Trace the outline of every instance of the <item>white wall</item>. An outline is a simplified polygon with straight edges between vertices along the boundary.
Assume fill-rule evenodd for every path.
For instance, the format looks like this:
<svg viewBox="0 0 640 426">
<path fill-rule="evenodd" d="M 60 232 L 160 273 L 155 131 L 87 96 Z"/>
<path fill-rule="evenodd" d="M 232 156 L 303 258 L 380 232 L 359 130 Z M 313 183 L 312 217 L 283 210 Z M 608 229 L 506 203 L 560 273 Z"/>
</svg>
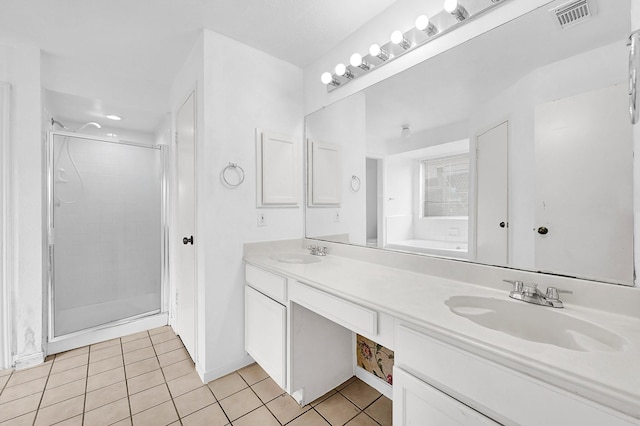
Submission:
<svg viewBox="0 0 640 426">
<path fill-rule="evenodd" d="M 306 230 L 307 236 L 335 239 L 330 236 L 348 235 L 348 243 L 366 245 L 366 175 L 366 138 L 365 131 L 366 127 L 365 93 L 359 93 L 321 111 L 306 119 L 306 137 L 310 140 L 334 144 L 340 146 L 341 166 L 341 203 L 339 207 L 306 207 Z M 351 190 L 350 184 L 352 175 L 358 176 L 361 180 L 361 190 L 357 192 Z M 340 222 L 335 221 L 336 212 L 340 213 Z"/>
<path fill-rule="evenodd" d="M 509 259 L 512 266 L 523 268 L 535 268 L 534 258 L 535 252 L 535 233 L 531 231 L 535 226 L 535 178 L 534 109 L 536 105 L 598 88 L 607 87 L 616 84 L 625 84 L 628 50 L 623 42 L 618 42 L 536 69 L 477 108 L 477 113 L 471 117 L 469 134 L 475 136 L 509 119 Z M 575 69 L 589 69 L 588 73 L 575 74 Z M 471 151 L 475 151 L 476 141 L 473 137 Z"/>
<path fill-rule="evenodd" d="M 244 351 L 243 325 L 244 275 L 242 257 L 244 242 L 297 238 L 303 236 L 302 208 L 280 208 L 260 209 L 266 216 L 266 227 L 257 227 L 255 160 L 255 127 L 291 135 L 301 144 L 303 132 L 302 91 L 302 71 L 297 67 L 211 31 L 204 32 L 172 87 L 172 110 L 175 112 L 190 90 L 197 86 L 197 200 L 198 318 L 198 371 L 207 381 L 232 371 L 252 361 Z M 247 177 L 241 186 L 231 189 L 221 184 L 220 173 L 229 162 L 236 162 L 244 168 Z M 300 145 L 300 165 L 303 150 Z"/>
<path fill-rule="evenodd" d="M 108 69 L 90 62 L 79 62 L 78 60 L 42 53 L 42 86 L 49 90 L 90 99 L 98 99 L 108 105 L 116 105 L 131 106 L 141 110 L 155 111 L 158 105 L 164 105 L 169 106 L 169 88 L 155 82 L 152 75 L 146 81 L 127 79 L 125 64 L 114 63 L 112 69 Z"/>
<path fill-rule="evenodd" d="M 12 350 L 16 366 L 21 367 L 42 361 L 43 353 L 43 246 L 43 173 L 42 136 L 41 132 L 40 51 L 32 47 L 19 45 L 9 46 L 0 44 L 0 81 L 11 83 L 9 154 L 8 220 L 10 233 L 2 237 L 6 239 L 9 259 L 7 280 L 12 318 Z"/>
<path fill-rule="evenodd" d="M 442 10 L 442 1 L 438 0 L 399 0 L 378 16 L 363 26 L 316 61 L 304 68 L 304 113 L 308 114 L 352 94 L 453 47 L 549 2 L 549 0 L 507 1 L 494 13 L 488 13 L 461 26 L 454 31 L 428 43 L 328 94 L 325 86 L 320 81 L 320 75 L 325 71 L 332 70 L 337 63 L 346 63 L 354 52 L 366 54 L 371 43 L 383 44 L 387 42 L 392 31 L 398 29 L 405 31 L 413 27 L 416 16 L 426 13 L 432 15 Z"/>
</svg>

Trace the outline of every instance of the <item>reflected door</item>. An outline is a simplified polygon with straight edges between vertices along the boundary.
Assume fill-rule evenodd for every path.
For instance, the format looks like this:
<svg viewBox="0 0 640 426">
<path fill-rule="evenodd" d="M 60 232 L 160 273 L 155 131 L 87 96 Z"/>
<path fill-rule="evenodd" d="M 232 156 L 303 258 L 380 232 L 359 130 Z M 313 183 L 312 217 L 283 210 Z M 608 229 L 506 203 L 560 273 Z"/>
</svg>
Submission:
<svg viewBox="0 0 640 426">
<path fill-rule="evenodd" d="M 628 117 L 627 88 L 621 84 L 538 105 L 535 110 L 536 190 L 536 221 L 532 230 L 536 233 L 535 250 L 535 264 L 537 269 L 632 284 L 633 280 L 632 129 Z"/>
<path fill-rule="evenodd" d="M 505 122 L 477 137 L 477 210 L 476 233 L 476 261 L 483 263 L 495 265 L 507 265 L 508 261 L 508 122 Z"/>
<path fill-rule="evenodd" d="M 110 323 L 159 312 L 161 307 L 161 264 L 162 254 L 161 213 L 162 153 L 159 149 L 108 142 L 87 137 L 53 134 L 51 181 L 53 263 L 52 290 L 53 338 Z"/>
</svg>

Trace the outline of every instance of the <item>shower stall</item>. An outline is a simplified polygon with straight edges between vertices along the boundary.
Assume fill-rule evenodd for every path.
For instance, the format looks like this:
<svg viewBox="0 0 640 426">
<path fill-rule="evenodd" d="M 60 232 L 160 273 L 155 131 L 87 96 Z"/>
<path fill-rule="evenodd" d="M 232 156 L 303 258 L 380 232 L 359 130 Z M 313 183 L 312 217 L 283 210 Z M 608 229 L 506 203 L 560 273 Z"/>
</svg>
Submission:
<svg viewBox="0 0 640 426">
<path fill-rule="evenodd" d="M 162 147 L 126 142 L 68 131 L 51 131 L 47 142 L 48 224 L 48 353 L 55 353 L 117 335 L 116 328 L 146 321 L 145 327 L 166 324 L 164 285 L 166 275 L 165 178 L 165 155 Z"/>
</svg>

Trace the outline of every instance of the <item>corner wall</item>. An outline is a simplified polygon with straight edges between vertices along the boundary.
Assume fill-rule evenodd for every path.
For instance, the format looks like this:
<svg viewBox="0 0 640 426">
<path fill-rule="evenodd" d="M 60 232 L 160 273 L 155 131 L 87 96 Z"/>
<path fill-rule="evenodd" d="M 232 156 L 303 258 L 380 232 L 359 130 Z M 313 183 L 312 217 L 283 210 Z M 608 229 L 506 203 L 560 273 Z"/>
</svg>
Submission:
<svg viewBox="0 0 640 426">
<path fill-rule="evenodd" d="M 205 383 L 252 362 L 244 349 L 244 290 L 243 243 L 249 242 L 301 238 L 303 234 L 303 199 L 300 193 L 300 206 L 296 208 L 271 208 L 257 209 L 256 204 L 256 175 L 255 128 L 293 135 L 299 143 L 299 162 L 303 161 L 303 125 L 302 70 L 290 64 L 216 33 L 205 30 L 172 87 L 172 111 L 175 113 L 190 91 L 197 86 L 197 135 L 196 150 L 197 182 L 198 290 L 198 356 L 197 369 Z M 243 167 L 246 177 L 243 184 L 233 189 L 223 185 L 220 173 L 229 162 L 234 162 Z M 257 211 L 265 214 L 267 226 L 257 227 Z M 298 179 L 303 180 L 302 169 Z"/>
<path fill-rule="evenodd" d="M 34 47 L 18 45 L 12 46 L 0 45 L 0 80 L 11 84 L 10 109 L 10 128 L 8 146 L 8 183 L 6 190 L 8 233 L 1 238 L 5 239 L 8 258 L 6 276 L 10 315 L 10 342 L 12 357 L 11 363 L 20 368 L 40 363 L 43 359 L 43 284 L 44 280 L 43 225 L 43 147 L 41 129 L 40 50 Z"/>
<path fill-rule="evenodd" d="M 204 162 L 202 181 L 202 205 L 199 209 L 208 224 L 199 234 L 207 246 L 204 255 L 205 279 L 205 352 L 203 370 L 206 381 L 218 377 L 252 361 L 244 351 L 244 289 L 243 246 L 244 242 L 301 238 L 303 234 L 303 200 L 300 194 L 300 207 L 260 209 L 265 215 L 267 226 L 257 227 L 255 127 L 294 136 L 300 145 L 298 151 L 302 162 L 303 113 L 302 82 L 302 69 L 211 31 L 204 31 L 204 73 L 205 79 L 203 91 L 205 117 L 203 129 L 204 141 L 200 161 Z M 245 183 L 234 189 L 229 189 L 221 183 L 220 173 L 229 162 L 236 162 L 244 168 L 246 175 Z"/>
</svg>

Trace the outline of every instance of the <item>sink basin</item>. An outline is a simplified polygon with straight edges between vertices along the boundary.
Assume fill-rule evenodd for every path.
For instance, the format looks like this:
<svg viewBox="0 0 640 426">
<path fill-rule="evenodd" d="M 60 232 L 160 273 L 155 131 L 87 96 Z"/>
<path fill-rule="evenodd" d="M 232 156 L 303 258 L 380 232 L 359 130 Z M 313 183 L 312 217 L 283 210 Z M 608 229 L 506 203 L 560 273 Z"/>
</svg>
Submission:
<svg viewBox="0 0 640 426">
<path fill-rule="evenodd" d="M 314 256 L 309 254 L 291 253 L 285 253 L 271 256 L 271 258 L 279 262 L 293 264 L 308 264 L 321 262 L 322 258 L 318 256 Z"/>
<path fill-rule="evenodd" d="M 540 343 L 553 345 L 571 350 L 587 352 L 598 351 L 623 351 L 626 343 L 624 338 L 613 332 L 597 325 L 565 314 L 558 309 L 533 305 L 508 299 L 503 300 L 494 298 L 469 296 L 453 296 L 444 302 L 453 313 L 469 320 L 481 326 L 501 332 L 518 338 Z"/>
</svg>

